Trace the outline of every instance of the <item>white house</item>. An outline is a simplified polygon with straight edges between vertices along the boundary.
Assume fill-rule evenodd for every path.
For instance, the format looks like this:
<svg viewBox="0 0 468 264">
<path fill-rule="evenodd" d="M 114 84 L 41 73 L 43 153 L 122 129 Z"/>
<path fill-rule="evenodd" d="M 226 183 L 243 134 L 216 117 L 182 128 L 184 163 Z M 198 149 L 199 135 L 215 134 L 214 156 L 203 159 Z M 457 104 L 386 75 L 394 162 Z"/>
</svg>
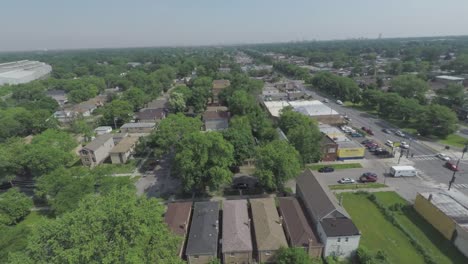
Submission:
<svg viewBox="0 0 468 264">
<path fill-rule="evenodd" d="M 107 134 L 112 132 L 112 127 L 108 126 L 100 126 L 96 128 L 95 127 L 94 132 L 98 135 L 100 135 Z"/>
<path fill-rule="evenodd" d="M 360 232 L 354 224 L 345 209 L 339 205 L 335 196 L 329 191 L 328 187 L 323 185 L 315 176 L 310 169 L 306 169 L 297 179 L 296 184 L 296 192 L 302 201 L 308 214 L 312 220 L 323 245 L 323 257 L 329 256 L 348 257 L 352 256 L 358 248 L 361 236 Z"/>
</svg>

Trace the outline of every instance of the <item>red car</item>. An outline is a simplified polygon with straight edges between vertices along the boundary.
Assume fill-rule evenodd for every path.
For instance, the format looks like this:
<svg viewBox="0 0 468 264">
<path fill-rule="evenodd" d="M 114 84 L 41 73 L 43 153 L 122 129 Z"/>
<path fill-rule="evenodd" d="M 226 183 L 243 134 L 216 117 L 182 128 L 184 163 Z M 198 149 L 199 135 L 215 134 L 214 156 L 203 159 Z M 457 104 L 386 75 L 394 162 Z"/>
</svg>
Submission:
<svg viewBox="0 0 468 264">
<path fill-rule="evenodd" d="M 449 169 L 450 170 L 454 171 L 458 171 L 459 170 L 457 166 L 449 161 L 448 160 L 445 164 L 445 167 Z"/>
<path fill-rule="evenodd" d="M 361 182 L 376 182 L 378 177 L 377 178 L 377 174 L 370 172 L 365 172 L 367 173 L 363 173 L 361 177 L 359 178 Z"/>
<path fill-rule="evenodd" d="M 366 133 L 370 135 L 374 135 L 373 131 L 369 128 L 365 127 L 362 127 L 361 129 L 366 132 Z"/>
</svg>

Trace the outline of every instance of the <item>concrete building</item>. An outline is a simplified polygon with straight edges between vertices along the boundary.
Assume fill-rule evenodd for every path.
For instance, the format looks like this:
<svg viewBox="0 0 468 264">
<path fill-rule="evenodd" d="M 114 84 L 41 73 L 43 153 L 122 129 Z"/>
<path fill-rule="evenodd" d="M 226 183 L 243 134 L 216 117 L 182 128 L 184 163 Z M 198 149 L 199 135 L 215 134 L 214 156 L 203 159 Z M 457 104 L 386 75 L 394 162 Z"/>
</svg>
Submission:
<svg viewBox="0 0 468 264">
<path fill-rule="evenodd" d="M 173 202 L 167 204 L 167 210 L 164 216 L 164 220 L 165 222 L 173 233 L 183 238 L 179 250 L 179 257 L 183 256 L 184 245 L 190 222 L 191 213 L 192 207 L 192 202 Z"/>
<path fill-rule="evenodd" d="M 283 227 L 290 246 L 304 249 L 312 258 L 321 258 L 323 246 L 319 241 L 308 222 L 298 201 L 295 197 L 282 197 L 278 199 L 279 205 L 279 209 L 283 222 Z"/>
<path fill-rule="evenodd" d="M 321 241 L 324 246 L 323 253 L 323 257 L 333 256 L 344 257 L 349 257 L 355 253 L 359 245 L 361 234 L 350 218 L 350 217 L 343 207 L 340 206 L 336 198 L 330 191 L 327 186 L 320 182 L 315 176 L 310 169 L 306 169 L 297 179 L 296 186 L 296 193 L 303 203 L 306 210 L 316 229 Z"/>
<path fill-rule="evenodd" d="M 112 164 L 125 164 L 134 153 L 136 145 L 137 145 L 139 137 L 133 136 L 127 136 L 122 139 L 117 145 L 109 151 L 109 156 L 110 154 Z"/>
<path fill-rule="evenodd" d="M 250 199 L 254 229 L 255 239 L 257 250 L 258 263 L 275 263 L 275 253 L 282 247 L 288 247 L 286 239 L 276 207 L 275 202 L 272 198 L 262 198 L 258 199 Z"/>
<path fill-rule="evenodd" d="M 339 129 L 335 127 L 325 124 L 319 124 L 319 129 L 324 135 L 328 139 L 324 139 L 324 142 L 328 142 L 330 147 L 332 147 L 331 141 L 335 142 L 337 147 L 335 157 L 339 160 L 356 159 L 360 159 L 364 158 L 365 154 L 365 147 L 357 142 L 351 139 Z M 330 154 L 330 159 L 333 158 L 333 151 L 329 147 Z"/>
<path fill-rule="evenodd" d="M 10 62 L 0 64 L 0 85 L 6 85 L 4 84 L 14 85 L 18 84 L 27 83 L 44 77 L 48 75 L 52 70 L 51 66 L 42 62 L 25 60 L 20 61 Z"/>
<path fill-rule="evenodd" d="M 83 165 L 85 166 L 94 167 L 98 165 L 102 162 L 109 157 L 109 151 L 114 147 L 114 143 L 113 138 L 111 134 L 105 134 L 100 136 L 99 136 L 80 150 L 80 157 Z"/>
<path fill-rule="evenodd" d="M 214 104 L 219 104 L 219 100 L 218 96 L 221 91 L 231 85 L 229 80 L 213 80 L 212 85 L 212 97 L 213 95 L 212 102 Z"/>
<path fill-rule="evenodd" d="M 263 103 L 270 114 L 274 119 L 279 118 L 281 111 L 284 107 L 291 106 L 296 111 L 308 116 L 317 121 L 326 124 L 336 124 L 334 125 L 342 124 L 344 121 L 342 116 L 337 112 L 331 108 L 321 102 L 317 100 L 301 100 L 297 101 L 264 101 Z"/>
<path fill-rule="evenodd" d="M 228 264 L 247 264 L 252 263 L 252 256 L 253 250 L 251 234 L 251 223 L 248 214 L 247 200 L 226 200 L 223 204 L 223 227 L 222 232 L 223 236 L 222 243 L 222 249 L 223 263 Z"/>
<path fill-rule="evenodd" d="M 126 133 L 151 133 L 152 130 L 155 129 L 156 125 L 156 123 L 127 123 L 120 127 L 121 132 Z"/>
<path fill-rule="evenodd" d="M 435 79 L 438 82 L 446 85 L 451 84 L 456 84 L 463 85 L 463 83 L 465 79 L 460 77 L 444 75 L 438 75 L 440 76 L 436 76 Z"/>
<path fill-rule="evenodd" d="M 100 135 L 107 134 L 112 132 L 112 127 L 108 126 L 100 126 L 96 128 L 95 127 L 94 132 L 98 135 Z"/>
<path fill-rule="evenodd" d="M 333 161 L 337 160 L 338 156 L 337 157 L 338 149 L 338 144 L 327 136 L 323 136 L 322 140 L 320 144 L 321 144 L 322 161 Z"/>
<path fill-rule="evenodd" d="M 229 123 L 230 113 L 225 111 L 205 111 L 203 115 L 204 129 L 206 131 L 215 131 L 224 130 L 228 128 L 229 127 Z"/>
<path fill-rule="evenodd" d="M 218 249 L 219 221 L 219 202 L 198 202 L 193 205 L 194 207 L 192 219 L 189 236 L 186 249 L 187 260 L 189 264 L 207 264 L 212 260 L 217 258 Z"/>
<path fill-rule="evenodd" d="M 165 109 L 161 108 L 158 108 L 154 109 L 143 109 L 136 113 L 135 118 L 137 122 L 146 123 L 157 123 L 159 122 L 166 117 L 166 113 Z"/>
<path fill-rule="evenodd" d="M 415 210 L 424 218 L 447 239 L 453 242 L 456 247 L 468 258 L 468 197 L 462 194 L 439 192 L 434 192 L 432 193 L 418 193 L 414 205 Z"/>
</svg>

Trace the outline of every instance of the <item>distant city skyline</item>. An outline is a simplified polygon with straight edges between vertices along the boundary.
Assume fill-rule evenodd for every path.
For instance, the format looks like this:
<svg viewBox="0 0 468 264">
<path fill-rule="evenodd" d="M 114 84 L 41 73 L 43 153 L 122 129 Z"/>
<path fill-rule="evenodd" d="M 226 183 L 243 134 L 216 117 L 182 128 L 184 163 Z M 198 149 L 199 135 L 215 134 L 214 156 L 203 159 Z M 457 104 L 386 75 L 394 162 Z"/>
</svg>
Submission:
<svg viewBox="0 0 468 264">
<path fill-rule="evenodd" d="M 30 0 L 19 0 L 2 3 L 2 15 L 0 21 L 4 26 L 0 29 L 0 51 L 102 48 L 171 46 L 227 45 L 237 44 L 363 38 L 378 38 L 381 33 L 382 38 L 468 35 L 468 15 L 468 0 L 449 0 L 445 1 L 427 0 L 396 0 L 392 1 L 364 0 L 346 1 L 332 0 L 328 1 L 298 0 L 285 1 L 275 0 L 239 0 L 235 1 L 209 0 L 192 1 L 176 0 L 138 0 L 134 1 L 114 0 L 93 1 L 89 0 L 71 1 L 49 0 L 36 1 Z"/>
</svg>

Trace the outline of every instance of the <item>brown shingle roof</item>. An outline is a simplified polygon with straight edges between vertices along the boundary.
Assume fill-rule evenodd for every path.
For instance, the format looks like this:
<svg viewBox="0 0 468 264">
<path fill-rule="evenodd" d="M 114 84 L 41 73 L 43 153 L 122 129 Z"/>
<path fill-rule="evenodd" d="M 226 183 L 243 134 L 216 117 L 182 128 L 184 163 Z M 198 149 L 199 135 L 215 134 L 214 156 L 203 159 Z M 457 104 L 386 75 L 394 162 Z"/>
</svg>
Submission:
<svg viewBox="0 0 468 264">
<path fill-rule="evenodd" d="M 282 247 L 288 247 L 281 223 L 279 217 L 275 204 L 274 200 L 271 198 L 263 198 L 259 199 L 250 199 L 255 233 L 255 238 L 258 251 L 276 250 Z"/>
<path fill-rule="evenodd" d="M 332 237 L 351 236 L 360 235 L 360 233 L 356 226 L 354 224 L 351 219 L 347 218 L 326 218 L 321 221 L 321 225 L 327 237 Z"/>
<path fill-rule="evenodd" d="M 112 134 L 104 134 L 99 136 L 85 146 L 84 148 L 90 150 L 95 151 L 105 144 L 109 139 L 112 139 Z"/>
<path fill-rule="evenodd" d="M 213 80 L 212 85 L 213 85 L 212 88 L 215 89 L 223 89 L 229 86 L 230 85 L 230 81 L 228 80 Z"/>
<path fill-rule="evenodd" d="M 139 137 L 133 136 L 126 136 L 128 137 L 124 137 L 115 147 L 111 149 L 109 153 L 123 153 L 128 152 L 131 148 L 135 146 L 135 145 L 138 141 Z"/>
<path fill-rule="evenodd" d="M 223 240 L 222 251 L 223 253 L 230 252 L 237 252 L 252 251 L 252 245 L 250 225 L 246 200 L 228 200 L 223 203 Z"/>
<path fill-rule="evenodd" d="M 299 203 L 295 197 L 285 197 L 281 198 L 278 198 L 280 211 L 283 218 L 286 229 L 289 234 L 290 241 L 292 247 L 308 247 L 309 244 L 316 246 L 321 244 L 317 241 L 319 241 L 313 231 L 309 224 Z"/>
<path fill-rule="evenodd" d="M 168 208 L 165 215 L 165 221 L 168 226 L 172 232 L 176 234 L 181 236 L 185 236 L 188 229 L 190 216 L 191 212 L 192 202 L 175 202 L 168 204 Z"/>
<path fill-rule="evenodd" d="M 165 113 L 164 109 L 160 108 L 156 108 L 158 109 L 144 109 L 137 113 L 136 114 L 136 119 L 141 120 L 157 120 L 162 119 L 165 117 Z"/>
<path fill-rule="evenodd" d="M 222 119 L 229 119 L 230 115 L 230 113 L 229 112 L 219 111 L 205 111 L 203 115 L 203 120 L 207 120 Z"/>
</svg>

